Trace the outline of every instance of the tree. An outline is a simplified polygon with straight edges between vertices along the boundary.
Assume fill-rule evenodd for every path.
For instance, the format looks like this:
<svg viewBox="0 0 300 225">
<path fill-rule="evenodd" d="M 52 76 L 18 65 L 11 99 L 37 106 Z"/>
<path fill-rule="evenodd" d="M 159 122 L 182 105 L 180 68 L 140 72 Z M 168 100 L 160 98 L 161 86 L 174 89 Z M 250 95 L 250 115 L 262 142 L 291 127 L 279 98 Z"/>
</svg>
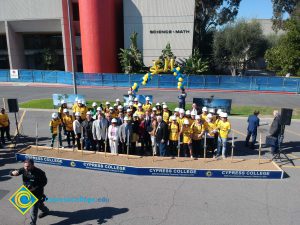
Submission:
<svg viewBox="0 0 300 225">
<path fill-rule="evenodd" d="M 248 22 L 241 21 L 235 24 L 231 24 L 226 26 L 221 30 L 215 33 L 213 42 L 214 58 L 216 65 L 221 67 L 230 69 L 232 76 L 236 75 L 238 69 L 243 73 L 247 67 L 248 63 L 263 55 L 267 47 L 267 42 L 263 35 L 260 24 L 254 21 Z"/>
<path fill-rule="evenodd" d="M 45 69 L 48 70 L 55 69 L 55 67 L 58 61 L 58 56 L 55 50 L 49 48 L 45 48 L 44 50 L 43 48 L 42 55 L 42 63 Z"/>
<path fill-rule="evenodd" d="M 276 32 L 279 29 L 283 29 L 284 27 L 284 22 L 283 17 L 285 13 L 289 13 L 287 14 L 291 15 L 298 9 L 299 12 L 300 5 L 300 1 L 298 0 L 272 0 L 273 8 L 273 15 L 272 19 L 273 23 L 273 28 Z"/>
<path fill-rule="evenodd" d="M 167 58 L 169 59 L 174 58 L 174 59 L 176 58 L 173 52 L 172 51 L 170 43 L 167 43 L 166 47 L 163 49 L 161 54 L 159 58 L 159 59 L 163 61 L 163 60 Z"/>
<path fill-rule="evenodd" d="M 285 22 L 284 29 L 288 32 L 282 36 L 279 40 L 277 45 L 270 49 L 266 51 L 265 57 L 267 64 L 268 69 L 273 70 L 278 72 L 278 74 L 283 75 L 290 73 L 296 75 L 300 75 L 300 21 L 296 19 L 290 19 Z"/>
<path fill-rule="evenodd" d="M 194 50 L 192 55 L 187 59 L 181 60 L 183 59 L 178 60 L 181 62 L 179 64 L 181 65 L 184 71 L 184 73 L 189 74 L 202 74 L 207 71 L 208 71 L 209 67 L 209 65 L 207 61 L 203 60 L 200 53 L 198 49 Z"/>
<path fill-rule="evenodd" d="M 137 33 L 135 32 L 133 32 L 130 37 L 130 47 L 127 49 L 120 49 L 119 57 L 122 69 L 126 74 L 144 72 L 143 69 L 144 65 L 142 55 L 140 51 L 137 47 Z"/>
<path fill-rule="evenodd" d="M 240 5 L 241 0 L 195 0 L 195 10 L 194 33 L 194 44 L 193 42 L 194 49 L 199 49 L 201 54 L 206 57 L 210 55 L 212 51 L 212 37 L 214 32 L 218 26 L 222 26 L 229 22 L 233 22 L 238 13 L 239 3 Z"/>
</svg>

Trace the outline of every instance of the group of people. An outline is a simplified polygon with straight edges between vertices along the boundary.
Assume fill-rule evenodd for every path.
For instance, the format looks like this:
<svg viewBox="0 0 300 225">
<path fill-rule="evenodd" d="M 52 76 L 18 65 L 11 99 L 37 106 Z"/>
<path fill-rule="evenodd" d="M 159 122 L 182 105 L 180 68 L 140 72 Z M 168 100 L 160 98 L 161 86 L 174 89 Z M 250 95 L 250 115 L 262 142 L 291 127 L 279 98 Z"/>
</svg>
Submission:
<svg viewBox="0 0 300 225">
<path fill-rule="evenodd" d="M 88 108 L 84 100 L 77 100 L 70 111 L 67 107 L 67 105 L 63 100 L 57 113 L 53 113 L 50 123 L 50 130 L 52 134 L 51 147 L 54 147 L 55 140 L 58 135 L 58 147 L 63 147 L 62 140 L 62 133 L 66 136 L 68 147 L 72 147 L 77 146 L 78 149 L 82 149 L 96 151 L 106 151 L 115 154 L 157 155 L 162 156 L 179 156 L 195 158 L 203 157 L 206 152 L 208 157 L 226 157 L 227 143 L 228 138 L 231 127 L 227 113 L 218 110 L 203 108 L 200 110 L 194 102 L 191 109 L 187 110 L 183 108 L 175 108 L 172 113 L 166 103 L 158 103 L 154 104 L 150 103 L 150 98 L 146 96 L 146 102 L 143 104 L 139 102 L 137 98 L 132 99 L 128 104 L 122 105 L 120 99 L 116 99 L 115 103 L 111 106 L 110 102 L 106 102 L 104 106 L 98 106 L 96 102 L 93 103 L 91 108 Z"/>
</svg>

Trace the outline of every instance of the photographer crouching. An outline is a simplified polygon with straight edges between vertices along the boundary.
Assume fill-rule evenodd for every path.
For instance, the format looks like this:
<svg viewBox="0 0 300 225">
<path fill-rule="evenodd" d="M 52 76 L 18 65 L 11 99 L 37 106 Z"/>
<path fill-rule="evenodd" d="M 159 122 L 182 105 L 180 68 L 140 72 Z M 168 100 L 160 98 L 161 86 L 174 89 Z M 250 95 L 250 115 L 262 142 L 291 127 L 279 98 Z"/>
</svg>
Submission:
<svg viewBox="0 0 300 225">
<path fill-rule="evenodd" d="M 33 159 L 26 159 L 24 162 L 24 167 L 17 170 L 10 171 L 10 175 L 13 176 L 17 176 L 22 175 L 23 182 L 24 186 L 26 186 L 38 200 L 38 202 L 32 207 L 30 211 L 31 215 L 30 214 L 31 220 L 30 225 L 36 225 L 38 210 L 39 209 L 43 212 L 39 214 L 39 218 L 42 218 L 49 214 L 49 210 L 44 204 L 45 199 L 46 201 L 46 197 L 44 194 L 44 188 L 47 183 L 47 178 L 45 172 L 38 168 L 34 166 L 34 162 Z"/>
</svg>

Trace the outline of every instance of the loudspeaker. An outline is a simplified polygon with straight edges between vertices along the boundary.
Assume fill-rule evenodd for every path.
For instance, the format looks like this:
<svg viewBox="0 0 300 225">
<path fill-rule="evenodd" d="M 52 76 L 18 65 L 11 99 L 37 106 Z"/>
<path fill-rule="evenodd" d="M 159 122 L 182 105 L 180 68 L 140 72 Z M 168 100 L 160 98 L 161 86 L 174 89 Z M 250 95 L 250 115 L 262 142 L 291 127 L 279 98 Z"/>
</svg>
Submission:
<svg viewBox="0 0 300 225">
<path fill-rule="evenodd" d="M 280 125 L 290 125 L 291 123 L 292 116 L 293 110 L 293 109 L 286 108 L 282 108 L 281 110 L 280 119 Z"/>
<path fill-rule="evenodd" d="M 19 112 L 18 100 L 16 99 L 7 99 L 7 103 L 8 109 L 10 113 L 14 113 Z"/>
</svg>

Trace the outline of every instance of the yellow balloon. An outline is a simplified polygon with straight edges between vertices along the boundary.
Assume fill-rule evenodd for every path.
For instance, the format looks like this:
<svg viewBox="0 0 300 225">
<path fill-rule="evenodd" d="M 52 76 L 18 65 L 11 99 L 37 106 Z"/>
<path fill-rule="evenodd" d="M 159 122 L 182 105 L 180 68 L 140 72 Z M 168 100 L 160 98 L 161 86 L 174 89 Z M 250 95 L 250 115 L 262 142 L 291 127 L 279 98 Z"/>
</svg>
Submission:
<svg viewBox="0 0 300 225">
<path fill-rule="evenodd" d="M 175 72 L 172 74 L 175 76 L 177 76 L 177 73 Z"/>
<path fill-rule="evenodd" d="M 149 76 L 148 73 L 145 75 L 143 76 L 146 77 L 148 79 Z"/>
<path fill-rule="evenodd" d="M 180 89 L 182 87 L 179 86 L 176 88 Z"/>
<path fill-rule="evenodd" d="M 142 85 L 146 85 L 146 82 L 144 81 L 143 80 Z"/>
<path fill-rule="evenodd" d="M 164 64 L 164 72 L 167 72 L 168 70 L 169 65 L 169 61 L 166 57 L 165 59 Z"/>
<path fill-rule="evenodd" d="M 182 84 L 181 82 L 180 82 L 178 82 L 178 86 L 180 86 L 181 88 Z"/>
<path fill-rule="evenodd" d="M 171 71 L 172 71 L 174 67 L 174 64 L 175 62 L 173 58 L 170 60 L 170 65 L 171 69 L 170 67 Z"/>
<path fill-rule="evenodd" d="M 180 77 L 178 80 L 180 82 L 184 81 L 182 80 L 184 79 Z"/>
<path fill-rule="evenodd" d="M 137 87 L 137 83 L 133 83 L 135 84 L 132 86 Z"/>
<path fill-rule="evenodd" d="M 180 67 L 177 67 L 176 70 L 179 71 L 180 71 Z"/>
</svg>

